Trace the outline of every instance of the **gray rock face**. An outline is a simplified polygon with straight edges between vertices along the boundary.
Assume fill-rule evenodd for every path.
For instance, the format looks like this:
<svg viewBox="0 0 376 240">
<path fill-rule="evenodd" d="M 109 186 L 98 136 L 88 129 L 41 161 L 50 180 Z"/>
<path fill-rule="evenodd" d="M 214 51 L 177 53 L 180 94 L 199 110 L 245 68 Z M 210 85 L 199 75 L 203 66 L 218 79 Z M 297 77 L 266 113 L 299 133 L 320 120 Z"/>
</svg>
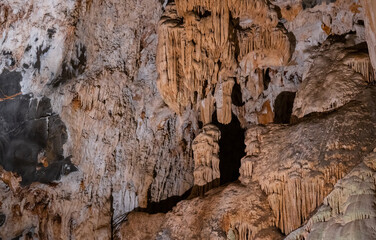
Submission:
<svg viewBox="0 0 376 240">
<path fill-rule="evenodd" d="M 303 0 L 302 3 L 302 5 L 303 9 L 310 8 L 312 8 L 316 6 L 317 5 L 321 5 L 319 4 L 327 3 L 325 4 L 336 2 L 336 0 Z"/>
<path fill-rule="evenodd" d="M 1 148 L 0 157 L 0 163 L 5 170 L 18 173 L 22 178 L 21 184 L 25 185 L 34 182 L 48 183 L 59 179 L 62 174 L 67 174 L 78 169 L 70 163 L 70 157 L 64 158 L 63 153 L 63 146 L 67 139 L 66 127 L 58 115 L 53 113 L 49 99 L 45 97 L 37 99 L 29 95 L 22 95 L 20 83 L 22 76 L 20 72 L 10 72 L 6 70 L 0 75 L 1 93 L 1 100 L 0 104 L 1 120 L 0 144 Z"/>
</svg>

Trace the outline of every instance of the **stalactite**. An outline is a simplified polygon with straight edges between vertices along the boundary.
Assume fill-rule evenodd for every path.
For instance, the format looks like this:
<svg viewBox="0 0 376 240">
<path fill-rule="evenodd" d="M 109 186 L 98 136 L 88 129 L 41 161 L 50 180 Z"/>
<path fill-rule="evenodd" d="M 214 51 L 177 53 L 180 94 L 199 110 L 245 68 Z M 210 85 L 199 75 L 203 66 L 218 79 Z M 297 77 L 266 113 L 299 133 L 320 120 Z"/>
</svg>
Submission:
<svg viewBox="0 0 376 240">
<path fill-rule="evenodd" d="M 201 101 L 200 110 L 201 115 L 200 116 L 202 121 L 204 125 L 208 124 L 212 122 L 212 116 L 215 110 L 214 107 L 215 98 L 210 94 L 205 99 Z"/>
<path fill-rule="evenodd" d="M 233 87 L 235 83 L 235 81 L 231 79 L 229 79 L 229 80 L 219 85 L 218 84 L 217 90 L 215 95 L 217 106 L 217 117 L 218 121 L 224 124 L 227 124 L 231 122 L 232 117 L 232 113 L 231 108 L 232 104 L 231 95 Z"/>
<path fill-rule="evenodd" d="M 374 70 L 371 64 L 371 62 L 367 54 L 366 56 L 362 56 L 349 58 L 346 62 L 346 64 L 356 72 L 362 74 L 365 79 L 368 83 L 374 82 L 375 80 L 375 75 Z"/>
<path fill-rule="evenodd" d="M 291 55 L 290 50 L 290 42 L 288 36 L 281 29 L 275 28 L 258 28 L 245 31 L 239 31 L 238 33 L 240 52 L 239 60 L 245 57 L 249 54 L 251 54 L 254 61 L 254 67 L 264 67 L 266 61 L 270 65 L 278 66 L 286 64 L 289 59 Z"/>
<path fill-rule="evenodd" d="M 289 233 L 306 221 L 312 212 L 323 203 L 325 196 L 331 191 L 334 184 L 345 175 L 345 167 L 341 164 L 335 163 L 323 166 L 318 170 L 302 167 L 301 163 L 294 162 L 281 166 L 276 174 L 268 176 L 260 175 L 258 168 L 259 161 L 264 161 L 258 157 L 263 153 L 262 144 L 263 139 L 271 129 L 266 127 L 258 126 L 247 129 L 245 138 L 246 150 L 247 156 L 242 159 L 240 171 L 240 181 L 244 184 L 249 184 L 257 179 L 261 185 L 261 189 L 266 193 L 268 201 L 275 217 L 275 225 L 284 233 Z M 333 146 L 334 150 L 341 146 Z M 325 218 L 328 216 L 324 215 L 320 218 Z"/>
<path fill-rule="evenodd" d="M 295 239 L 310 239 L 318 233 L 324 236 L 333 236 L 333 239 L 341 239 L 345 237 L 349 239 L 370 239 L 369 236 L 375 236 L 374 222 L 376 218 L 375 199 L 375 191 L 376 187 L 374 178 L 376 169 L 374 165 L 376 154 L 372 153 L 364 159 L 364 161 L 357 166 L 346 176 L 335 184 L 334 189 L 328 196 L 323 199 L 323 204 L 304 226 L 288 235 L 286 239 L 290 240 Z M 372 223 L 368 227 L 368 223 Z"/>
<path fill-rule="evenodd" d="M 196 0 L 190 1 L 176 0 L 175 3 L 168 4 L 159 24 L 159 36 L 157 56 L 157 61 L 159 77 L 157 81 L 158 88 L 167 105 L 180 115 L 188 106 L 196 110 L 205 112 L 200 114 L 204 123 L 211 120 L 208 115 L 216 104 L 219 123 L 228 124 L 231 120 L 231 92 L 238 65 L 236 57 L 236 31 L 240 31 L 239 35 L 241 56 L 247 55 L 250 51 L 260 55 L 264 63 L 269 58 L 274 62 L 270 65 L 277 65 L 290 57 L 288 39 L 283 32 L 275 28 L 278 22 L 277 14 L 268 4 L 265 0 L 250 1 L 246 0 Z M 248 35 L 241 30 L 235 30 L 236 26 L 233 26 L 231 18 L 239 18 L 252 19 L 253 23 L 261 26 L 252 31 L 256 36 Z M 275 56 L 268 56 L 268 54 L 274 54 L 278 52 L 277 61 Z M 213 95 L 215 90 L 215 102 L 208 95 Z M 202 106 L 208 103 L 212 106 Z M 255 37 L 255 41 L 248 40 Z"/>
</svg>

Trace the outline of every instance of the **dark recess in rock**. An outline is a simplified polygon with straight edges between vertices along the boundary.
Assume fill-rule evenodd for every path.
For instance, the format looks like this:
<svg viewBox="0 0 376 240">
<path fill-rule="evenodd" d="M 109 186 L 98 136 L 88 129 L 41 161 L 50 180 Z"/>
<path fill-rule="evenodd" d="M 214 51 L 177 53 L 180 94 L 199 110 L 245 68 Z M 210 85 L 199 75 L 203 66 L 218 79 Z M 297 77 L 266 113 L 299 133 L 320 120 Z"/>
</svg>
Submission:
<svg viewBox="0 0 376 240">
<path fill-rule="evenodd" d="M 69 62 L 65 61 L 63 62 L 61 75 L 49 83 L 54 87 L 58 86 L 79 75 L 83 73 L 86 67 L 87 60 L 86 53 L 86 48 L 84 45 L 78 44 L 80 45 L 76 45 L 76 59 L 71 59 Z"/>
<path fill-rule="evenodd" d="M 323 3 L 333 3 L 337 1 L 335 0 L 303 0 L 302 3 L 302 5 L 303 9 L 310 8 L 312 8 Z"/>
<path fill-rule="evenodd" d="M 202 186 L 198 186 L 196 185 L 192 188 L 190 196 L 187 198 L 190 199 L 200 196 L 200 197 L 204 196 L 204 194 L 210 190 L 220 186 L 220 179 L 216 179 L 211 182 L 206 184 L 207 185 Z"/>
<path fill-rule="evenodd" d="M 54 28 L 49 28 L 47 31 L 48 36 L 50 39 L 53 38 L 54 34 L 56 33 L 56 29 Z"/>
<path fill-rule="evenodd" d="M 232 99 L 232 103 L 236 106 L 243 106 L 245 104 L 242 99 L 242 94 L 240 85 L 237 83 L 235 83 L 233 87 L 231 97 Z"/>
<path fill-rule="evenodd" d="M 295 97 L 296 93 L 294 92 L 281 92 L 277 97 L 275 101 L 274 107 L 275 115 L 274 119 L 274 123 L 281 124 L 286 124 L 290 123 L 291 116 Z"/>
<path fill-rule="evenodd" d="M 213 117 L 212 123 L 218 127 L 221 133 L 221 138 L 219 141 L 219 145 L 220 153 L 219 151 L 220 165 L 219 164 L 220 172 L 220 185 L 230 182 L 236 181 L 240 175 L 239 173 L 239 169 L 241 165 L 241 158 L 245 156 L 245 152 L 244 135 L 245 131 L 241 127 L 240 123 L 236 115 L 232 114 L 232 121 L 227 125 L 219 123 L 216 116 L 216 112 L 214 112 Z"/>
<path fill-rule="evenodd" d="M 25 52 L 29 51 L 32 47 L 30 46 L 32 45 L 27 45 L 26 49 L 25 47 Z"/>
<path fill-rule="evenodd" d="M 23 236 L 21 235 L 18 236 L 11 239 L 12 240 L 21 240 L 19 239 Z"/>
<path fill-rule="evenodd" d="M 268 67 L 266 70 L 262 70 L 263 74 L 263 80 L 264 90 L 267 90 L 270 82 L 271 82 L 271 79 L 269 74 L 270 70 Z"/>
<path fill-rule="evenodd" d="M 40 73 L 41 61 L 41 56 L 46 53 L 47 53 L 50 48 L 49 46 L 43 49 L 42 50 L 42 46 L 41 44 L 38 48 L 37 46 L 37 53 L 36 51 L 37 57 L 36 55 L 37 60 L 36 61 L 33 65 L 34 68 L 38 70 L 39 74 Z"/>
<path fill-rule="evenodd" d="M 173 207 L 179 202 L 186 199 L 190 196 L 192 189 L 192 188 L 188 190 L 181 196 L 173 196 L 163 200 L 159 202 L 148 202 L 148 207 L 146 208 L 138 208 L 133 211 L 143 212 L 146 212 L 150 214 L 162 213 L 166 213 L 172 210 Z M 150 190 L 149 188 L 148 194 L 150 197 Z"/>
<path fill-rule="evenodd" d="M 0 163 L 5 170 L 15 172 L 22 177 L 21 185 L 27 185 L 33 182 L 49 183 L 60 178 L 61 174 L 67 174 L 78 169 L 71 163 L 70 158 L 64 158 L 63 153 L 63 145 L 67 139 L 66 127 L 58 115 L 54 114 L 50 103 L 50 99 L 44 97 L 39 100 L 29 95 L 21 95 L 21 89 L 20 82 L 22 78 L 21 74 L 17 72 L 10 72 L 6 69 L 0 76 L 0 98 L 7 98 L 0 102 Z"/>
<path fill-rule="evenodd" d="M 0 214 L 0 227 L 5 223 L 6 219 L 6 215 L 1 213 Z"/>
</svg>

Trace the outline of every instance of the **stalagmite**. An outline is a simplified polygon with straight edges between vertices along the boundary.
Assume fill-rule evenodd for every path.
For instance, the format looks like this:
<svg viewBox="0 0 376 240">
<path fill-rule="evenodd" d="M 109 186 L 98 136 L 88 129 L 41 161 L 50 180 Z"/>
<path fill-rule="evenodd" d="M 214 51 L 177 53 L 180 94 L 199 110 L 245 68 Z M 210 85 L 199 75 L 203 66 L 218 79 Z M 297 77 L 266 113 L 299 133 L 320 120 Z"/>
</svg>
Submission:
<svg viewBox="0 0 376 240">
<path fill-rule="evenodd" d="M 194 185 L 199 186 L 203 186 L 214 181 L 215 180 L 220 178 L 219 163 L 219 158 L 218 154 L 219 152 L 219 147 L 218 142 L 221 136 L 218 128 L 212 124 L 208 124 L 203 127 L 202 132 L 195 139 L 193 143 L 194 158 L 195 162 L 194 179 Z"/>
</svg>

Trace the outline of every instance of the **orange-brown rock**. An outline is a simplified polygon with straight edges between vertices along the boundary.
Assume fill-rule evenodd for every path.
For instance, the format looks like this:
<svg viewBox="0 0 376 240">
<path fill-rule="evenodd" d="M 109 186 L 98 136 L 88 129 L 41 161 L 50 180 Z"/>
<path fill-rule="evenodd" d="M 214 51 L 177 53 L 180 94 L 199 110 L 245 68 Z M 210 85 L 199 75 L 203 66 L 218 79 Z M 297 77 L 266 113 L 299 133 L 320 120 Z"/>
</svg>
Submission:
<svg viewBox="0 0 376 240">
<path fill-rule="evenodd" d="M 247 187 L 237 184 L 231 184 L 226 187 L 222 187 L 209 191 L 204 198 L 197 198 L 179 203 L 170 213 L 166 214 L 166 219 L 159 234 L 162 237 L 169 239 L 237 239 L 241 240 L 252 239 L 281 239 L 282 236 L 274 226 L 274 217 L 267 203 L 265 195 L 256 183 L 252 183 Z"/>
<path fill-rule="evenodd" d="M 209 124 L 204 126 L 201 133 L 197 135 L 193 142 L 192 148 L 193 150 L 195 163 L 194 176 L 194 185 L 199 186 L 203 186 L 216 180 L 220 178 L 219 161 L 219 157 L 218 155 L 219 151 L 219 147 L 218 142 L 221 136 L 219 129 L 213 125 Z"/>
<path fill-rule="evenodd" d="M 361 157 L 373 149 L 373 133 L 376 128 L 374 116 L 372 112 L 375 105 L 374 98 L 376 93 L 374 89 L 366 89 L 356 96 L 356 100 L 347 104 L 333 113 L 329 113 L 316 119 L 308 119 L 296 125 L 288 127 L 284 126 L 267 126 L 263 129 L 257 128 L 251 128 L 246 133 L 247 155 L 242 161 L 240 180 L 245 184 L 254 181 L 258 181 L 268 197 L 268 200 L 276 218 L 276 224 L 284 233 L 288 233 L 299 227 L 323 201 L 325 196 L 330 193 L 335 183 L 361 161 Z M 275 143 L 278 138 L 278 144 Z"/>
<path fill-rule="evenodd" d="M 118 232 L 118 238 L 126 240 L 130 239 L 139 240 L 154 239 L 158 236 L 158 232 L 159 232 L 166 219 L 165 218 L 165 214 L 150 214 L 139 212 L 134 212 L 126 215 L 126 222 L 119 227 Z"/>
<path fill-rule="evenodd" d="M 250 63 L 254 68 L 268 66 L 280 66 L 287 63 L 291 55 L 290 44 L 286 32 L 277 26 L 278 19 L 276 11 L 264 1 L 259 0 L 254 2 L 241 0 L 221 1 L 217 0 L 201 1 L 181 1 L 167 5 L 166 10 L 159 24 L 159 38 L 157 60 L 159 77 L 156 83 L 166 104 L 178 114 L 182 114 L 186 108 L 192 108 L 201 111 L 201 121 L 205 124 L 211 123 L 211 114 L 217 109 L 218 122 L 226 124 L 231 121 L 231 95 L 239 60 Z M 240 19 L 239 26 L 235 26 L 233 21 L 236 17 Z"/>
<path fill-rule="evenodd" d="M 274 114 L 272 109 L 270 105 L 270 101 L 268 99 L 263 105 L 261 110 L 262 111 L 258 112 L 258 123 L 261 124 L 265 124 L 272 123 L 274 118 Z"/>
<path fill-rule="evenodd" d="M 376 231 L 373 226 L 376 224 L 376 210 L 375 206 L 376 201 L 375 197 L 376 191 L 375 181 L 376 173 L 376 157 L 375 153 L 371 153 L 358 165 L 334 186 L 334 190 L 325 198 L 323 204 L 304 226 L 289 234 L 286 239 L 290 240 L 303 238 L 308 239 L 375 239 L 376 235 Z"/>
</svg>

